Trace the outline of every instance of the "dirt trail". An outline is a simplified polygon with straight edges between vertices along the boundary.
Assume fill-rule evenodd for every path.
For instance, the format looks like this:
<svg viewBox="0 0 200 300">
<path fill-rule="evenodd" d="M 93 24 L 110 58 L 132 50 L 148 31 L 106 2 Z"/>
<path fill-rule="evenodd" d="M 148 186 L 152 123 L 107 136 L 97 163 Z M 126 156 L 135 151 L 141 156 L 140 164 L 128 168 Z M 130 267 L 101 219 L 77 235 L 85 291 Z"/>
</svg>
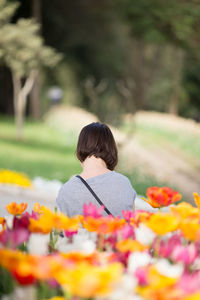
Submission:
<svg viewBox="0 0 200 300">
<path fill-rule="evenodd" d="M 122 161 L 123 161 L 122 168 L 124 171 L 133 172 L 134 168 L 142 169 L 144 173 L 155 177 L 158 181 L 162 181 L 168 183 L 173 186 L 175 186 L 182 191 L 188 198 L 186 199 L 192 201 L 193 198 L 192 193 L 196 191 L 196 192 L 200 192 L 200 179 L 199 172 L 191 167 L 188 163 L 183 160 L 177 155 L 170 153 L 164 149 L 159 148 L 151 149 L 152 150 L 146 149 L 137 141 L 133 139 L 121 149 Z"/>
<path fill-rule="evenodd" d="M 147 174 L 153 176 L 158 180 L 168 183 L 173 186 L 175 186 L 182 191 L 183 191 L 189 201 L 193 202 L 193 192 L 197 192 L 200 193 L 200 161 L 196 158 L 192 157 L 193 163 L 180 151 L 177 147 L 171 148 L 169 146 L 165 148 L 157 144 L 153 145 L 153 144 L 146 148 L 141 144 L 134 134 L 122 148 L 121 153 L 123 160 L 122 169 L 132 171 L 136 167 L 143 170 Z M 184 119 L 182 118 L 154 112 L 139 112 L 134 119 L 135 123 L 144 123 L 164 127 L 168 130 L 173 131 L 179 131 L 183 134 L 187 132 L 195 136 L 200 139 L 200 125 L 191 120 Z"/>
</svg>

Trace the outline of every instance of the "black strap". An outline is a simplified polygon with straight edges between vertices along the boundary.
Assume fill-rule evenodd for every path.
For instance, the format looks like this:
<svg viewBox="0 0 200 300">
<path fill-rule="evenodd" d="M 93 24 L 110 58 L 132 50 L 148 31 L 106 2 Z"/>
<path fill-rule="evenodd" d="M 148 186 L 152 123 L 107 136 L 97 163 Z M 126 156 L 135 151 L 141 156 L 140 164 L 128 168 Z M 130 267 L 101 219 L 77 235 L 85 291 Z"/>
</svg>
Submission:
<svg viewBox="0 0 200 300">
<path fill-rule="evenodd" d="M 96 194 L 86 181 L 79 175 L 76 175 L 76 177 L 80 179 L 88 189 L 100 205 L 104 207 L 104 209 L 108 215 L 112 215 L 112 214 L 103 203 Z"/>
</svg>

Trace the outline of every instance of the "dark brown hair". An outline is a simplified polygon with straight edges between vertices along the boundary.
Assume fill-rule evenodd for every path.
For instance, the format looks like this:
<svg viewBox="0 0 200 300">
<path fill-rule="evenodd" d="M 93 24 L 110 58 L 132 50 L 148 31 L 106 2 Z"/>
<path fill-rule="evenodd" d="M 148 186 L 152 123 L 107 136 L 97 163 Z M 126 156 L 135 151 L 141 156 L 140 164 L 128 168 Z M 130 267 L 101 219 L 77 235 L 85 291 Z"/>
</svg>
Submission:
<svg viewBox="0 0 200 300">
<path fill-rule="evenodd" d="M 117 164 L 118 160 L 118 156 L 116 144 L 112 133 L 110 129 L 107 125 L 98 122 L 94 122 L 86 126 L 81 130 L 78 141 L 76 152 L 77 158 L 82 162 L 88 157 L 93 155 L 98 158 L 100 158 L 104 160 L 106 164 L 108 169 L 113 170 Z"/>
</svg>

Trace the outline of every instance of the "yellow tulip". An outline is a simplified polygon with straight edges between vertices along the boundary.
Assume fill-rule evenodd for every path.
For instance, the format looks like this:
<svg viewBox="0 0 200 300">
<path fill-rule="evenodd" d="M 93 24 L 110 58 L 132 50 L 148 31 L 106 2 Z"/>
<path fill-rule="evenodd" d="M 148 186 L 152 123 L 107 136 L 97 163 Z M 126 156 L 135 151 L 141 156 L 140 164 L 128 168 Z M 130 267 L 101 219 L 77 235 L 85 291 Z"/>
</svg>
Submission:
<svg viewBox="0 0 200 300">
<path fill-rule="evenodd" d="M 196 293 L 189 295 L 183 298 L 183 300 L 199 300 L 200 298 L 200 292 L 196 292 Z"/>
<path fill-rule="evenodd" d="M 66 298 L 60 296 L 57 296 L 55 297 L 50 298 L 46 299 L 42 299 L 45 300 L 66 300 Z"/>
<path fill-rule="evenodd" d="M 85 263 L 81 263 L 70 269 L 71 268 L 61 270 L 55 274 L 55 278 L 63 287 L 67 292 L 75 296 L 87 298 L 108 294 L 111 290 L 114 284 L 116 284 L 120 279 L 122 272 L 122 267 L 120 263 L 115 263 L 105 266 L 95 266 Z"/>
<path fill-rule="evenodd" d="M 168 213 L 159 213 L 161 212 L 153 214 L 152 214 L 149 219 L 145 223 L 148 227 L 152 229 L 153 231 L 159 235 L 163 235 L 169 233 L 167 232 L 175 231 L 178 227 L 179 222 L 176 217 Z"/>
<path fill-rule="evenodd" d="M 170 209 L 171 213 L 175 216 L 180 220 L 183 220 L 188 217 L 199 217 L 199 211 L 198 209 L 194 207 L 190 204 L 186 202 L 183 202 L 175 206 L 170 207 Z"/>
<path fill-rule="evenodd" d="M 1 183 L 6 184 L 13 184 L 21 186 L 21 187 L 32 188 L 32 184 L 30 180 L 27 175 L 23 174 L 24 173 L 15 172 L 10 170 L 0 169 L 0 185 Z"/>
<path fill-rule="evenodd" d="M 200 225 L 199 220 L 198 218 L 194 219 L 188 218 L 184 220 L 183 220 L 180 225 L 180 228 L 184 236 L 185 237 L 190 240 L 193 241 L 200 241 Z"/>
</svg>

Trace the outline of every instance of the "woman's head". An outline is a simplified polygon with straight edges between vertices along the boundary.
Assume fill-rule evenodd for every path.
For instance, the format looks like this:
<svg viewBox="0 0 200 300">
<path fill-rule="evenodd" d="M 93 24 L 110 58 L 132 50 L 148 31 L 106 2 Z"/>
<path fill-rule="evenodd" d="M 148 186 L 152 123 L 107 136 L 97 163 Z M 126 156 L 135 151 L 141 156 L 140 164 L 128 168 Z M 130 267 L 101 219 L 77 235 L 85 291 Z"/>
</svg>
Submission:
<svg viewBox="0 0 200 300">
<path fill-rule="evenodd" d="M 100 158 L 104 160 L 106 164 L 108 169 L 113 170 L 117 164 L 118 160 L 118 156 L 116 144 L 112 133 L 108 126 L 104 124 L 98 122 L 94 122 L 86 126 L 81 130 L 78 141 L 76 152 L 77 158 L 82 162 L 88 157 L 93 155 L 98 158 Z"/>
</svg>

